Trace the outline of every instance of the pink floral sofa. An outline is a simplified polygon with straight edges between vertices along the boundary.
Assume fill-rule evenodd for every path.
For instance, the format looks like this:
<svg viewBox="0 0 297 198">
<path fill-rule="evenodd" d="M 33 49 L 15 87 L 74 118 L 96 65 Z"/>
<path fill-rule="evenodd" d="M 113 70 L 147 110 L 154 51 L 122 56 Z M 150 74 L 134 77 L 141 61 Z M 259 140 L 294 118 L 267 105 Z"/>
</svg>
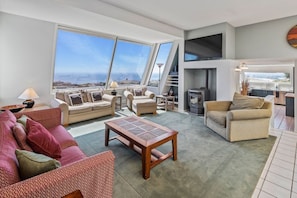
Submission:
<svg viewBox="0 0 297 198">
<path fill-rule="evenodd" d="M 112 197 L 113 178 L 114 170 L 114 154 L 110 151 L 103 152 L 87 158 L 73 138 L 61 124 L 61 111 L 58 107 L 44 110 L 13 114 L 9 111 L 0 112 L 0 197 L 61 197 L 78 190 L 82 193 L 83 197 Z M 61 149 L 61 158 L 57 159 L 61 165 L 60 167 L 27 179 L 21 181 L 18 168 L 19 164 L 15 153 L 16 149 L 21 149 L 13 132 L 13 128 L 17 123 L 17 118 L 20 118 L 22 114 L 25 114 L 45 127 L 55 138 L 59 144 Z"/>
</svg>

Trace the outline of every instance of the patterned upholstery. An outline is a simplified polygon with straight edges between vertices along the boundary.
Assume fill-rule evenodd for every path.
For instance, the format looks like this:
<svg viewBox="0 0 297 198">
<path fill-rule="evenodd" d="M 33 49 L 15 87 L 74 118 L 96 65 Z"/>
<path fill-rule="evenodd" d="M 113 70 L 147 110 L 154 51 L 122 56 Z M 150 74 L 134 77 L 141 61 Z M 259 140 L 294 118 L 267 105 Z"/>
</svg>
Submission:
<svg viewBox="0 0 297 198">
<path fill-rule="evenodd" d="M 25 180 L 20 181 L 18 171 L 16 158 L 14 152 L 16 148 L 19 148 L 11 132 L 14 120 L 11 125 L 9 121 L 0 122 L 0 148 L 0 176 L 0 197 L 10 197 L 19 198 L 28 197 L 32 198 L 43 197 L 62 197 L 76 190 L 80 190 L 84 198 L 108 197 L 112 197 L 114 166 L 114 160 L 115 158 L 111 150 L 88 157 L 80 150 L 75 141 L 68 133 L 64 134 L 65 128 L 61 126 L 61 110 L 58 108 L 51 108 L 51 109 L 28 112 L 25 112 L 26 115 L 35 120 L 45 125 L 50 132 L 57 137 L 57 140 L 63 149 L 61 161 L 62 167 L 33 177 Z M 22 113 L 17 113 L 15 117 L 21 117 Z M 0 121 L 4 121 L 4 118 L 0 118 Z M 5 144 L 1 144 L 1 140 L 5 142 Z"/>
<path fill-rule="evenodd" d="M 76 190 L 80 190 L 84 198 L 108 198 L 112 197 L 112 192 L 114 169 L 114 156 L 112 151 L 106 151 L 90 157 L 68 165 L 34 177 L 0 189 L 0 197 L 28 197 L 32 198 L 49 197 L 62 197 Z"/>
</svg>

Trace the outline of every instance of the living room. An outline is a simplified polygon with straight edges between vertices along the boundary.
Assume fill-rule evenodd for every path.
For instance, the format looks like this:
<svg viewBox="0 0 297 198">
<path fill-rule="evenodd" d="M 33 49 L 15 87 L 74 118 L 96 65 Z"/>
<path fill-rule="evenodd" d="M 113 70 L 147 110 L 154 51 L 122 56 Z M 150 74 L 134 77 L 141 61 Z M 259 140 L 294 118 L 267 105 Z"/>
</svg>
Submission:
<svg viewBox="0 0 297 198">
<path fill-rule="evenodd" d="M 33 0 L 29 1 L 10 1 L 2 0 L 0 11 L 0 38 L 1 48 L 0 61 L 0 106 L 23 103 L 18 97 L 27 87 L 34 87 L 40 97 L 36 100 L 36 104 L 50 104 L 52 97 L 52 88 L 54 76 L 54 72 L 56 33 L 59 25 L 74 28 L 113 35 L 117 35 L 137 41 L 152 43 L 162 43 L 171 41 L 178 46 L 180 52 L 184 52 L 184 40 L 222 33 L 223 37 L 223 58 L 219 60 L 184 62 L 184 53 L 179 53 L 179 59 L 178 112 L 188 111 L 187 98 L 186 94 L 187 90 L 196 86 L 190 83 L 194 80 L 189 77 L 190 71 L 198 69 L 216 69 L 216 100 L 231 100 L 235 91 L 240 90 L 239 73 L 234 71 L 238 65 L 244 62 L 251 67 L 258 65 L 277 67 L 284 65 L 289 65 L 293 67 L 297 64 L 296 49 L 289 46 L 286 40 L 287 32 L 296 25 L 297 13 L 287 15 L 273 20 L 257 22 L 236 27 L 224 22 L 209 24 L 189 30 L 183 30 L 142 16 L 136 15 L 140 20 L 133 23 L 131 18 L 123 22 L 118 19 L 128 11 L 100 2 L 91 1 L 82 8 L 78 8 L 78 4 L 71 2 L 46 1 L 42 3 Z M 159 82 L 165 88 L 166 77 Z M 100 3 L 101 7 L 91 6 L 95 3 Z M 115 13 L 119 14 L 115 18 L 111 18 Z M 99 11 L 103 14 L 93 14 Z M 295 83 L 294 89 L 296 93 L 296 81 Z M 295 127 L 297 121 L 295 116 Z M 294 75 L 296 80 L 296 72 Z"/>
</svg>

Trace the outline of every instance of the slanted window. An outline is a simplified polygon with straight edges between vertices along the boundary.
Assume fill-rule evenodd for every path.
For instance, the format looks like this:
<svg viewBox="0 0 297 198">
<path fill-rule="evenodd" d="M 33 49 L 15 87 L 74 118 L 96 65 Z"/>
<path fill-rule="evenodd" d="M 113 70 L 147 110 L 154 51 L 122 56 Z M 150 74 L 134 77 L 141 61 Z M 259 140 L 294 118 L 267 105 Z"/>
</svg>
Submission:
<svg viewBox="0 0 297 198">
<path fill-rule="evenodd" d="M 140 84 L 144 74 L 144 71 L 148 63 L 152 46 L 148 45 L 132 42 L 122 40 L 118 40 L 117 43 L 112 66 L 110 78 L 110 82 L 115 81 L 117 82 L 119 86 L 125 86 L 133 84 Z"/>
<path fill-rule="evenodd" d="M 92 87 L 96 87 L 109 88 L 106 82 L 116 81 L 120 86 L 123 84 L 140 84 L 143 78 L 144 72 L 149 60 L 152 46 L 151 45 L 122 40 L 116 37 L 108 36 L 81 31 L 76 31 L 64 28 L 60 28 L 57 32 L 56 50 L 54 74 L 53 85 L 53 89 L 72 89 Z"/>
<path fill-rule="evenodd" d="M 157 56 L 155 62 L 154 67 L 152 71 L 148 85 L 153 87 L 157 87 L 159 86 L 159 82 L 162 76 L 164 69 L 166 63 L 171 49 L 172 48 L 172 44 L 171 42 L 169 43 L 164 43 L 160 45 Z"/>
<path fill-rule="evenodd" d="M 101 37 L 96 35 L 94 35 L 78 32 L 69 31 L 62 29 L 58 29 L 57 39 L 56 46 L 56 52 L 54 76 L 53 87 L 55 89 L 68 88 L 87 87 L 98 86 L 104 87 L 106 82 L 110 65 L 115 41 L 114 39 Z"/>
</svg>

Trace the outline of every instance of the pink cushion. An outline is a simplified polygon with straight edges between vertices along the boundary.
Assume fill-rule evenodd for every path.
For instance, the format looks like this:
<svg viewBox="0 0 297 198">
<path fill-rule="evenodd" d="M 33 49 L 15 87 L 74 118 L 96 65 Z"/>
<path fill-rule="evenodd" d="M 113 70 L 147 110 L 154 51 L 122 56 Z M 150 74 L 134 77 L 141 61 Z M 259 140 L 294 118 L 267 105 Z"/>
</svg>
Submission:
<svg viewBox="0 0 297 198">
<path fill-rule="evenodd" d="M 27 136 L 24 125 L 20 123 L 16 123 L 14 127 L 13 128 L 13 134 L 17 142 L 21 149 L 29 151 L 33 151 L 31 147 L 27 144 Z"/>
<path fill-rule="evenodd" d="M 9 122 L 4 122 L 0 119 L 0 188 L 19 182 L 20 180 L 18 172 L 17 161 L 15 154 L 15 149 L 19 148 L 12 134 Z"/>
<path fill-rule="evenodd" d="M 78 145 L 74 139 L 68 131 L 61 125 L 60 125 L 53 128 L 49 129 L 49 131 L 55 138 L 60 145 L 61 149 L 63 149 L 72 146 L 78 146 Z"/>
<path fill-rule="evenodd" d="M 82 152 L 78 146 L 73 146 L 63 149 L 61 154 L 62 156 L 59 160 L 62 166 L 75 162 L 82 159 L 86 157 L 86 155 Z"/>
<path fill-rule="evenodd" d="M 39 123 L 33 120 L 28 119 L 27 122 L 26 126 L 27 132 L 27 140 L 34 152 L 40 153 L 53 158 L 57 159 L 61 157 L 61 148 L 59 144 L 52 134 L 51 136 L 49 131 Z"/>
<path fill-rule="evenodd" d="M 7 123 L 10 128 L 12 128 L 16 122 L 16 118 L 12 112 L 8 110 L 3 111 L 5 112 L 0 113 L 0 121 L 8 122 Z"/>
</svg>

